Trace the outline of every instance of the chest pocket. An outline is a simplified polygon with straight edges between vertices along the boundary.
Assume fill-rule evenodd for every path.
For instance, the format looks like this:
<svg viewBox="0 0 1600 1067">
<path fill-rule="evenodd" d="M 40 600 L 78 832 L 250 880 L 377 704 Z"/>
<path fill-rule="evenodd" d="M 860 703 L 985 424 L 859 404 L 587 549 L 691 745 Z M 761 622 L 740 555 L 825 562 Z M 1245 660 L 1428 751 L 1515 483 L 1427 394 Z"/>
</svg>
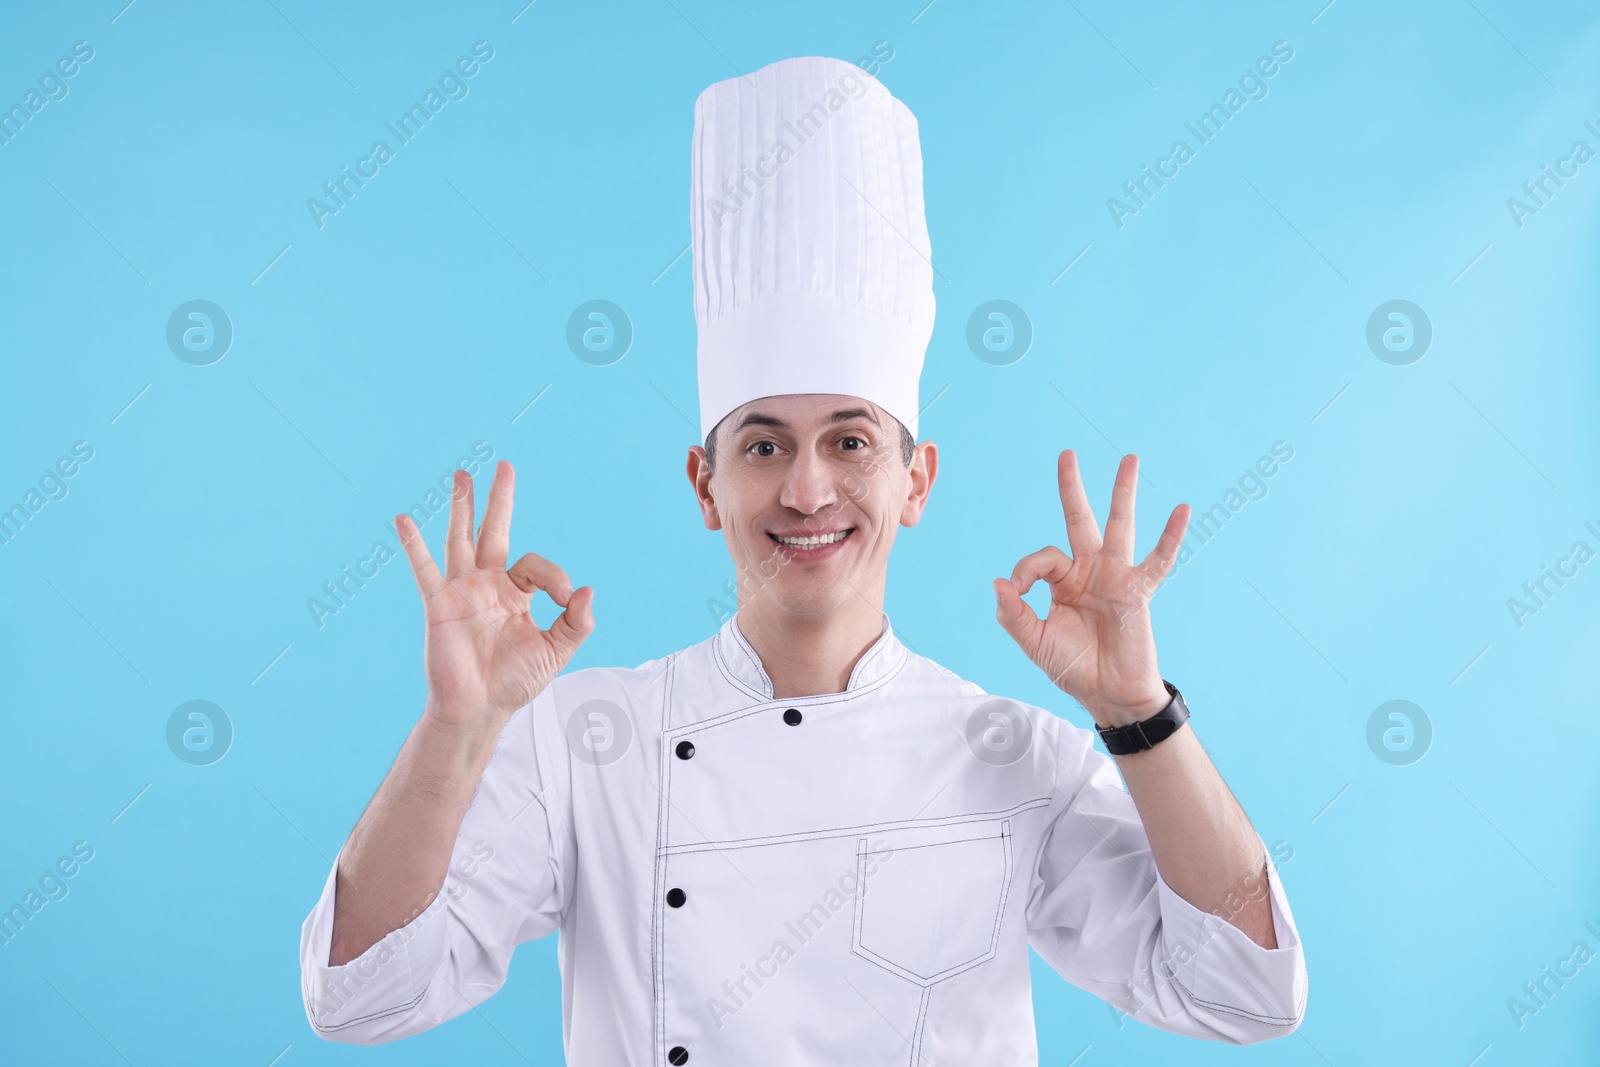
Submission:
<svg viewBox="0 0 1600 1067">
<path fill-rule="evenodd" d="M 852 952 L 920 986 L 930 986 L 990 960 L 995 957 L 1014 863 L 1009 819 L 995 827 L 992 823 L 966 823 L 894 837 L 870 852 L 867 838 L 858 839 L 856 894 Z"/>
</svg>

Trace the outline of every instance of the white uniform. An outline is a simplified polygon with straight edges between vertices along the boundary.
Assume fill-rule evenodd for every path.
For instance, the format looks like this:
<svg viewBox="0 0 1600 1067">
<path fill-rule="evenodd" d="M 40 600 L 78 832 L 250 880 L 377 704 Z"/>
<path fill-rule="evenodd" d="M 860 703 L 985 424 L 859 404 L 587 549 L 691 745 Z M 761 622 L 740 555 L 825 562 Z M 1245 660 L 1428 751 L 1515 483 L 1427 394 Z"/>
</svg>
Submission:
<svg viewBox="0 0 1600 1067">
<path fill-rule="evenodd" d="M 335 872 L 303 927 L 301 957 L 306 1012 L 321 1037 L 366 1045 L 414 1034 L 467 1011 L 502 987 L 514 945 L 559 931 L 565 1051 L 572 1067 L 965 1064 L 1012 1067 L 1037 1064 L 1028 946 L 1070 982 L 1152 1026 L 1204 1038 L 1247 1044 L 1287 1034 L 1300 1023 L 1308 987 L 1302 947 L 1276 871 L 1268 878 L 1278 948 L 1263 949 L 1221 918 L 1198 911 L 1160 879 L 1141 822 L 1110 758 L 1092 748 L 1092 733 L 1039 708 L 998 699 L 900 644 L 885 618 L 883 634 L 857 664 L 843 693 L 773 700 L 770 680 L 732 617 L 708 640 L 634 669 L 594 668 L 563 675 L 508 721 L 461 827 L 444 890 L 425 912 L 342 967 L 328 967 Z"/>
</svg>

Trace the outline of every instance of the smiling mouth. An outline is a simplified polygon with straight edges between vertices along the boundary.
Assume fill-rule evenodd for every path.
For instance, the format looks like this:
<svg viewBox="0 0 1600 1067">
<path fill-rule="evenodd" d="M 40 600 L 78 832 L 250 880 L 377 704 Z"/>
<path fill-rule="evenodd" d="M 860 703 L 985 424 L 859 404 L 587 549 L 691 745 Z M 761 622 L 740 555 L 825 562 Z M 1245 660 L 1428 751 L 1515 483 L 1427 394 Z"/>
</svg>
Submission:
<svg viewBox="0 0 1600 1067">
<path fill-rule="evenodd" d="M 842 531 L 836 531 L 823 534 L 799 536 L 778 535 L 769 532 L 768 536 L 778 543 L 787 547 L 804 550 L 821 548 L 841 542 L 853 533 L 855 528 L 849 528 Z"/>
</svg>

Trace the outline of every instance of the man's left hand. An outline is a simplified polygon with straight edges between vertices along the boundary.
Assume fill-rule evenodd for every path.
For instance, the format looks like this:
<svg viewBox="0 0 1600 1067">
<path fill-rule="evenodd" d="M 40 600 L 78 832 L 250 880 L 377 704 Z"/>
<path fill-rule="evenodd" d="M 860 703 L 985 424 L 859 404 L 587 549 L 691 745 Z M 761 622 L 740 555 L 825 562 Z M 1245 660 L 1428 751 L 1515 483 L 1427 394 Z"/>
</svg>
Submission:
<svg viewBox="0 0 1600 1067">
<path fill-rule="evenodd" d="M 1186 503 L 1174 509 L 1156 546 L 1140 564 L 1133 565 L 1135 538 L 1134 508 L 1139 458 L 1125 455 L 1118 469 L 1104 539 L 1088 502 L 1073 450 L 1066 450 L 1058 458 L 1058 484 L 1072 555 L 1050 545 L 1019 560 L 1010 579 L 995 579 L 998 621 L 1053 682 L 1084 705 L 1100 726 L 1118 726 L 1146 719 L 1160 711 L 1170 700 L 1159 673 L 1149 607 L 1153 593 L 1172 568 L 1191 513 Z M 1039 579 L 1048 582 L 1052 594 L 1047 618 L 1041 620 L 1022 598 Z"/>
</svg>

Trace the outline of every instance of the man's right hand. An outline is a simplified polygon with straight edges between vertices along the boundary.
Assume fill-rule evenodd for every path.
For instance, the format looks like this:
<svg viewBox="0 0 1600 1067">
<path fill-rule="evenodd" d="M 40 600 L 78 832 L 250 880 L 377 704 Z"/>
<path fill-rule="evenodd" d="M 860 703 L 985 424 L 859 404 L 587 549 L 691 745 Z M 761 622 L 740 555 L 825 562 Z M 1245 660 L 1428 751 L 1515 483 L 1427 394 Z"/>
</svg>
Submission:
<svg viewBox="0 0 1600 1067">
<path fill-rule="evenodd" d="M 543 691 L 593 629 L 591 587 L 574 590 L 562 569 L 532 553 L 506 569 L 514 478 L 512 465 L 498 463 L 477 545 L 472 539 L 473 495 L 470 475 L 455 472 L 443 577 L 409 516 L 397 516 L 396 525 L 425 607 L 425 666 L 428 690 L 426 706 L 385 779 L 350 835 L 337 863 L 336 892 L 328 964 L 342 966 L 421 913 L 440 892 L 463 819 L 500 734 L 513 714 Z M 531 596 L 541 588 L 565 609 L 548 630 L 541 630 L 527 612 Z"/>
<path fill-rule="evenodd" d="M 455 471 L 442 577 L 412 518 L 402 514 L 394 522 L 425 607 L 424 659 L 428 693 L 424 714 L 451 728 L 498 732 L 514 712 L 534 699 L 565 666 L 593 628 L 593 587 L 573 589 L 563 569 L 531 552 L 506 569 L 514 486 L 514 468 L 502 459 L 497 465 L 476 546 L 471 535 L 474 510 L 472 478 L 463 470 Z M 532 593 L 542 589 L 564 609 L 547 630 L 541 630 L 528 613 Z"/>
</svg>

